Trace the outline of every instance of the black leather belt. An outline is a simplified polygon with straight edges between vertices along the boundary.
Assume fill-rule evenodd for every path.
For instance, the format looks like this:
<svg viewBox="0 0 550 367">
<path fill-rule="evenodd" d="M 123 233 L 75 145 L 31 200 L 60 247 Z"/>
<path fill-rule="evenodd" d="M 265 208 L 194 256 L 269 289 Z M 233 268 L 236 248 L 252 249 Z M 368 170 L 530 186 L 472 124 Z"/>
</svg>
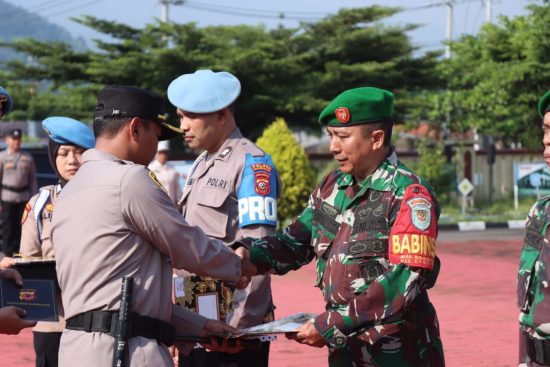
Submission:
<svg viewBox="0 0 550 367">
<path fill-rule="evenodd" d="M 130 337 L 134 337 L 139 336 L 159 341 L 167 346 L 171 346 L 175 340 L 176 329 L 173 325 L 165 321 L 147 316 L 143 316 L 136 313 L 130 313 L 129 329 Z M 66 320 L 66 329 L 90 332 L 99 332 L 108 334 L 113 336 L 116 323 L 118 319 L 118 311 L 90 311 L 76 315 Z"/>
<path fill-rule="evenodd" d="M 24 192 L 29 190 L 29 186 L 28 185 L 23 187 L 16 187 L 8 185 L 2 185 L 2 188 L 7 190 L 10 191 L 19 193 Z"/>
<path fill-rule="evenodd" d="M 535 362 L 541 365 L 546 365 L 550 366 L 550 341 L 545 339 L 541 339 L 535 338 L 530 335 L 524 331 L 522 331 L 524 337 L 526 342 L 526 352 L 531 361 Z"/>
</svg>

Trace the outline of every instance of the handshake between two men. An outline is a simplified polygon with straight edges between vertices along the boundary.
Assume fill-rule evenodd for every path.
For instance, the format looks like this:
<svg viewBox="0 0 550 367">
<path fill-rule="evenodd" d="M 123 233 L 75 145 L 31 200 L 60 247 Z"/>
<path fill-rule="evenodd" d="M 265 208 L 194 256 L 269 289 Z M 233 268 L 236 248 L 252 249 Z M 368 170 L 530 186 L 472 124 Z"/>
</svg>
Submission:
<svg viewBox="0 0 550 367">
<path fill-rule="evenodd" d="M 220 321 L 214 320 L 208 320 L 200 336 L 204 339 L 209 339 L 208 343 L 204 342 L 200 343 L 209 350 L 227 353 L 235 353 L 241 351 L 246 347 L 240 339 L 231 338 L 232 336 L 240 334 L 240 330 L 232 327 Z M 288 339 L 294 340 L 299 343 L 317 347 L 322 347 L 326 345 L 326 342 L 316 329 L 311 320 L 298 328 L 297 332 L 293 332 L 285 334 Z M 234 250 L 236 255 L 241 258 L 241 277 L 239 281 L 235 283 L 235 289 L 245 289 L 250 283 L 253 276 L 258 274 L 258 269 L 250 260 L 250 254 L 246 247 L 240 246 Z"/>
</svg>

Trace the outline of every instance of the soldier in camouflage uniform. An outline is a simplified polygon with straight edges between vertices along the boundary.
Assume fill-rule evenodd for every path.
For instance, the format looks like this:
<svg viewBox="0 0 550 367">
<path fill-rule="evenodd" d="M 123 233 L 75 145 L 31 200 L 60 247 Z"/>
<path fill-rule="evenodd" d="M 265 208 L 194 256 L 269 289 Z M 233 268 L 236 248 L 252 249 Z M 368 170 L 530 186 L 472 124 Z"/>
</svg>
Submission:
<svg viewBox="0 0 550 367">
<path fill-rule="evenodd" d="M 393 121 L 393 94 L 381 89 L 366 87 L 348 90 L 342 93 L 322 111 L 319 120 L 326 128 L 330 138 L 330 150 L 340 167 L 327 175 L 311 194 L 307 208 L 282 231 L 275 236 L 241 241 L 246 246 L 251 248 L 251 258 L 260 273 L 272 270 L 280 274 L 296 269 L 316 258 L 317 282 L 326 300 L 326 311 L 301 327 L 297 334 L 287 335 L 298 342 L 318 347 L 329 346 L 329 366 L 445 366 L 436 312 L 427 295 L 427 289 L 433 287 L 441 265 L 435 254 L 439 209 L 432 189 L 427 182 L 400 162 L 390 144 Z"/>
<path fill-rule="evenodd" d="M 517 301 L 520 311 L 519 366 L 550 366 L 550 301 L 548 284 L 550 277 L 550 251 L 548 226 L 550 222 L 550 194 L 538 200 L 529 212 L 526 224 L 526 232 L 521 257 L 518 275 L 517 290 Z M 543 132 L 544 156 L 546 164 L 550 166 L 550 90 L 539 100 L 538 111 L 543 120 Z"/>
</svg>

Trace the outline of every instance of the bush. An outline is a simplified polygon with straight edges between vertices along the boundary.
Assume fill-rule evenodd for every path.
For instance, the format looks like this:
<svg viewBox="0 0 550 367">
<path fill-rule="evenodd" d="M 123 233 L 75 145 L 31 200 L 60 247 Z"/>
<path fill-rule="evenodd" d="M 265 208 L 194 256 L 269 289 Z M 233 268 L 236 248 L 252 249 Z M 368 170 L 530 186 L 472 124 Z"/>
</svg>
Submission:
<svg viewBox="0 0 550 367">
<path fill-rule="evenodd" d="M 427 139 L 421 139 L 417 146 L 419 158 L 417 162 L 413 166 L 414 171 L 427 180 L 433 187 L 439 202 L 447 202 L 449 192 L 453 190 L 455 183 L 455 177 L 454 166 L 447 161 L 447 158 L 444 152 L 443 144 L 439 143 L 431 145 Z"/>
<path fill-rule="evenodd" d="M 304 150 L 295 139 L 283 118 L 277 118 L 274 122 L 265 129 L 260 137 L 257 141 L 257 145 L 270 154 L 276 166 L 281 178 L 283 185 L 283 189 L 278 202 L 278 219 L 281 224 L 299 214 L 307 204 L 308 198 L 315 185 L 315 173 Z"/>
</svg>

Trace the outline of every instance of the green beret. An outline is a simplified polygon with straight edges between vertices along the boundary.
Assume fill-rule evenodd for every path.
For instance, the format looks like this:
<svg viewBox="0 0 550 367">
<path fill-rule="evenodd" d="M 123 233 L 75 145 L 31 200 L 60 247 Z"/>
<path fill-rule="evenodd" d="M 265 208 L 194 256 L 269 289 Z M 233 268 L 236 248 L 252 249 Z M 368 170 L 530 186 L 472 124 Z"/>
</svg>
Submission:
<svg viewBox="0 0 550 367">
<path fill-rule="evenodd" d="M 343 92 L 334 99 L 321 113 L 319 117 L 319 122 L 323 125 L 337 127 L 341 127 L 372 123 L 385 122 L 392 123 L 394 94 L 388 91 L 371 87 L 362 87 L 348 90 Z"/>
<path fill-rule="evenodd" d="M 541 98 L 539 101 L 538 106 L 538 111 L 540 116 L 543 117 L 545 113 L 550 111 L 550 90 L 548 90 Z"/>
</svg>

